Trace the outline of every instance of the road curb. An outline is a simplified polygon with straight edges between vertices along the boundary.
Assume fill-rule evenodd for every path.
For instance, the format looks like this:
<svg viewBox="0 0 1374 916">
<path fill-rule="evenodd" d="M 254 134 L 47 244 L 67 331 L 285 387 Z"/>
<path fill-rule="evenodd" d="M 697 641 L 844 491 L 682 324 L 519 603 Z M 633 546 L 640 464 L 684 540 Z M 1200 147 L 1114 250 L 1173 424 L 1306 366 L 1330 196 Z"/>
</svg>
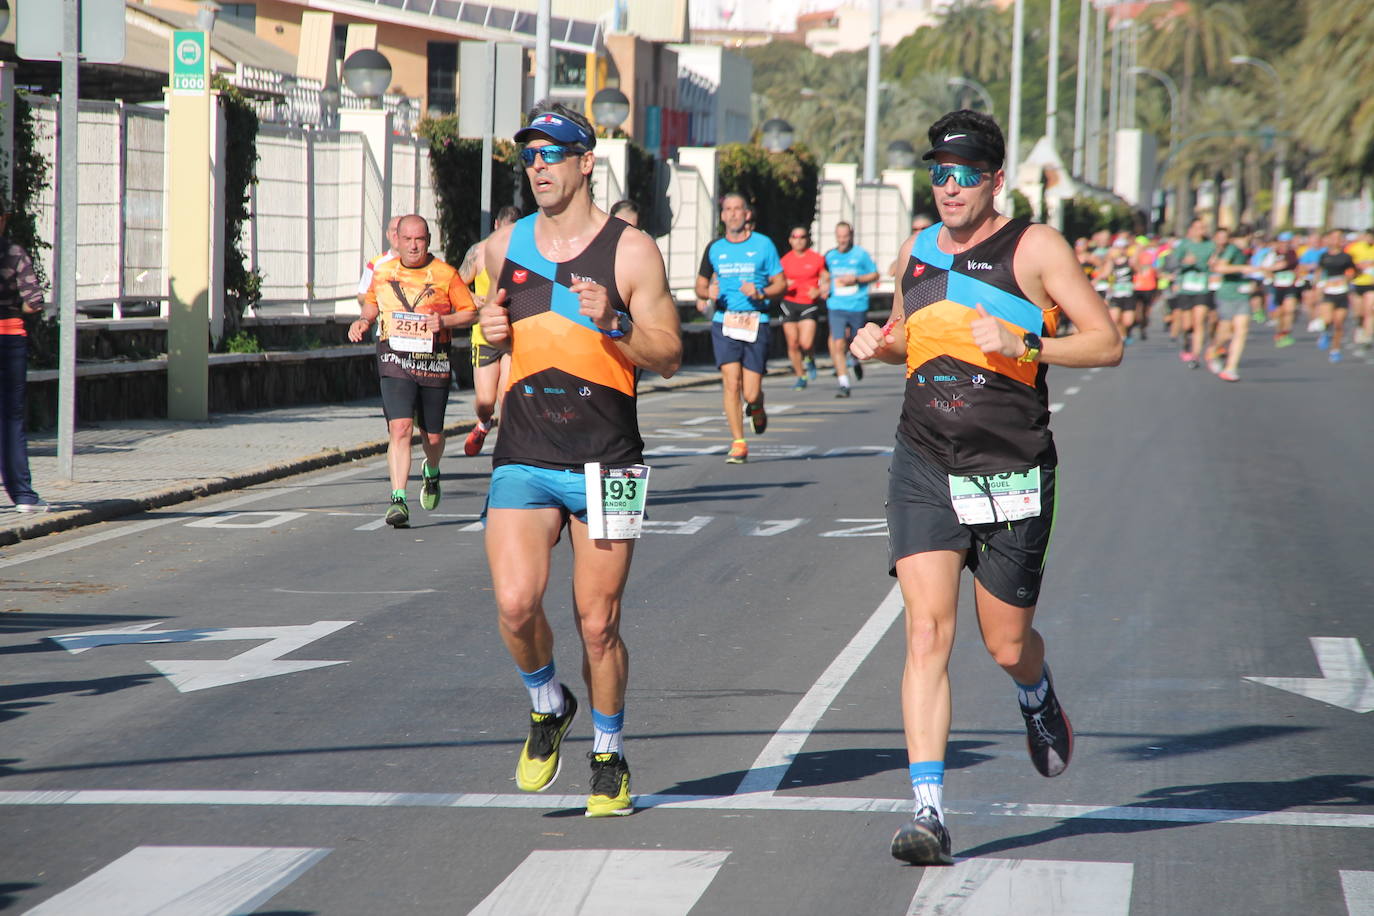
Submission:
<svg viewBox="0 0 1374 916">
<path fill-rule="evenodd" d="M 0 547 L 12 546 L 23 541 L 94 524 L 128 515 L 239 489 L 384 453 L 389 441 L 383 438 L 369 441 L 344 449 L 329 449 L 299 458 L 275 463 L 230 476 L 170 486 L 166 489 L 134 498 L 104 500 L 75 509 L 43 513 L 26 522 L 0 529 Z M 641 394 L 718 384 L 719 376 L 661 380 L 645 387 Z M 446 425 L 445 437 L 464 435 L 475 425 L 472 420 Z M 768 375 L 785 374 L 788 370 L 771 370 Z M 419 439 L 417 435 L 412 441 L 418 445 Z"/>
</svg>

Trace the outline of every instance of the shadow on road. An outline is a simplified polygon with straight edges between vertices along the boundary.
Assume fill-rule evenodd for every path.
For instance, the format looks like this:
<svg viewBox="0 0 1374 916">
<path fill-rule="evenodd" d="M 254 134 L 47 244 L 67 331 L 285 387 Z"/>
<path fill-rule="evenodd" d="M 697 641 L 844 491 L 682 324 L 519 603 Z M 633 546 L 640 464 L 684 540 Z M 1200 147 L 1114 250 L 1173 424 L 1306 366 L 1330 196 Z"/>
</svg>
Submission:
<svg viewBox="0 0 1374 916">
<path fill-rule="evenodd" d="M 151 672 L 145 674 L 129 675 L 82 681 L 58 681 L 0 686 L 0 723 L 19 717 L 31 709 L 47 705 L 46 703 L 22 702 L 40 697 L 67 694 L 89 697 L 112 693 L 139 686 L 151 680 L 163 678 L 163 674 Z M 0 765 L 0 774 L 5 770 Z"/>
<path fill-rule="evenodd" d="M 1307 777 L 1290 781 L 1254 782 L 1230 782 L 1162 788 L 1142 794 L 1142 801 L 1111 809 L 1111 817 L 1079 817 L 1067 819 L 1048 829 L 997 840 L 961 851 L 958 856 L 969 858 L 999 854 L 1081 836 L 1120 835 L 1193 826 L 1240 818 L 1257 811 L 1276 812 L 1305 807 L 1364 807 L 1374 805 L 1374 788 L 1368 785 L 1374 778 L 1368 775 L 1333 774 Z M 1178 808 L 1217 813 L 1217 818 L 1200 818 L 1196 821 L 1157 819 L 1153 811 Z M 1137 821 L 1128 819 L 1133 808 L 1139 810 L 1141 819 Z"/>
<path fill-rule="evenodd" d="M 1315 731 L 1315 727 L 1299 726 L 1246 725 L 1220 729 L 1189 735 L 1175 736 L 1168 739 L 1146 742 L 1115 749 L 1112 753 L 1135 760 L 1146 760 L 1215 751 L 1239 745 L 1278 738 L 1291 737 L 1304 732 Z"/>
</svg>

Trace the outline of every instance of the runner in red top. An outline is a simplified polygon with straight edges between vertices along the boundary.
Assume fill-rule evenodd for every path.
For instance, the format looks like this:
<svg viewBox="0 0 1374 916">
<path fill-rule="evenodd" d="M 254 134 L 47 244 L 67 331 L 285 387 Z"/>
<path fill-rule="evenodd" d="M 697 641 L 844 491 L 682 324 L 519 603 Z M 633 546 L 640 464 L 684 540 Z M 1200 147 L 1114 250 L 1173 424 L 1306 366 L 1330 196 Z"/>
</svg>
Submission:
<svg viewBox="0 0 1374 916">
<path fill-rule="evenodd" d="M 808 227 L 799 225 L 792 228 L 789 234 L 790 250 L 780 259 L 787 285 L 781 305 L 781 320 L 790 363 L 797 378 L 793 386 L 794 390 L 804 389 L 817 375 L 813 354 L 817 315 L 821 308 L 821 290 L 828 286 L 829 279 L 822 256 L 812 247 Z"/>
</svg>

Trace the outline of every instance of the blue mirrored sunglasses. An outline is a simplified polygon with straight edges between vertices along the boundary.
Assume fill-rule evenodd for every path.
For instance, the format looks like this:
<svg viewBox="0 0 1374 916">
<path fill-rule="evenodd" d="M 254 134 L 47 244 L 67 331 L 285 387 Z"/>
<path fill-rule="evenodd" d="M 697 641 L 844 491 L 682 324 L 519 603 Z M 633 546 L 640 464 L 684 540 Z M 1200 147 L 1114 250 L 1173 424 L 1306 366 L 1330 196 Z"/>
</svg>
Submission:
<svg viewBox="0 0 1374 916">
<path fill-rule="evenodd" d="M 958 164 L 937 164 L 929 168 L 932 185 L 936 187 L 942 187 L 952 175 L 958 186 L 964 188 L 971 188 L 979 186 L 986 175 L 993 174 L 989 171 L 982 170 L 973 166 Z"/>
<path fill-rule="evenodd" d="M 569 145 L 549 144 L 538 148 L 527 147 L 520 150 L 520 160 L 527 166 L 533 166 L 536 156 L 540 156 L 547 165 L 556 165 L 569 156 L 576 156 L 586 152 L 580 147 Z"/>
</svg>

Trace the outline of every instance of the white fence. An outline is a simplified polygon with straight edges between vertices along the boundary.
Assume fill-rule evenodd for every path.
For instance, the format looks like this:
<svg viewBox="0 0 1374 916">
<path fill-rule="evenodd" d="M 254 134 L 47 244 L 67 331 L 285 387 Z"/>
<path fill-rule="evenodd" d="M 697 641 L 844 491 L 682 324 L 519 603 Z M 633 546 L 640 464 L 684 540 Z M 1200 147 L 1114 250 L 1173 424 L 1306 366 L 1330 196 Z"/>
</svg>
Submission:
<svg viewBox="0 0 1374 916">
<path fill-rule="evenodd" d="M 78 303 L 85 306 L 104 305 L 118 311 L 131 302 L 162 300 L 167 292 L 163 238 L 165 171 L 164 111 L 116 102 L 86 102 L 81 104 L 78 158 L 79 232 L 76 272 Z M 60 151 L 57 140 L 57 103 L 51 98 L 28 96 L 36 122 L 37 153 L 48 162 L 54 174 L 39 195 L 37 213 L 39 236 L 51 246 L 32 253 L 50 278 L 55 274 L 57 209 L 55 170 Z"/>
<path fill-rule="evenodd" d="M 258 184 L 250 189 L 250 218 L 244 227 L 243 246 L 250 267 L 263 273 L 263 309 L 333 313 L 339 304 L 352 305 L 362 262 L 385 248 L 384 227 L 388 200 L 392 214 L 420 213 L 436 228 L 435 250 L 441 249 L 427 142 L 412 138 L 392 137 L 390 189 L 362 134 L 286 127 L 263 122 L 258 133 Z M 79 104 L 77 300 L 81 313 L 120 316 L 139 304 L 147 312 L 165 314 L 168 285 L 166 261 L 167 182 L 165 112 L 158 108 L 92 101 Z M 36 118 L 37 150 L 50 164 L 53 176 L 38 198 L 38 235 L 51 246 L 34 253 L 50 278 L 55 273 L 56 226 L 57 103 L 51 98 L 27 96 Z"/>
<path fill-rule="evenodd" d="M 672 219 L 670 231 L 657 240 L 665 262 L 670 288 L 679 299 L 691 299 L 695 298 L 694 288 L 702 255 L 714 236 L 718 218 L 716 202 L 712 198 L 699 171 L 695 167 L 669 162 L 670 174 L 668 186 L 668 198 Z"/>
</svg>

